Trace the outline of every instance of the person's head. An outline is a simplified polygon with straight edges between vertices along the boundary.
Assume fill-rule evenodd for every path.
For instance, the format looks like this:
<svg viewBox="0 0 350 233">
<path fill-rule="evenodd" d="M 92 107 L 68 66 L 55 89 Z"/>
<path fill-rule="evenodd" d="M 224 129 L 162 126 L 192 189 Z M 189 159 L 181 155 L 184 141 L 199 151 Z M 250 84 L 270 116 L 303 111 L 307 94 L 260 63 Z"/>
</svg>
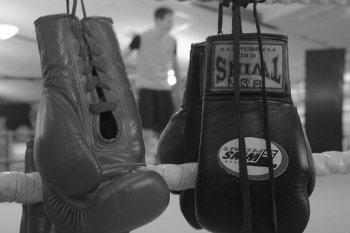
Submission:
<svg viewBox="0 0 350 233">
<path fill-rule="evenodd" d="M 171 29 L 173 25 L 173 10 L 169 8 L 165 7 L 161 7 L 157 9 L 156 9 L 154 13 L 155 23 L 156 21 L 156 27 L 162 31 L 167 32 L 169 32 Z"/>
</svg>

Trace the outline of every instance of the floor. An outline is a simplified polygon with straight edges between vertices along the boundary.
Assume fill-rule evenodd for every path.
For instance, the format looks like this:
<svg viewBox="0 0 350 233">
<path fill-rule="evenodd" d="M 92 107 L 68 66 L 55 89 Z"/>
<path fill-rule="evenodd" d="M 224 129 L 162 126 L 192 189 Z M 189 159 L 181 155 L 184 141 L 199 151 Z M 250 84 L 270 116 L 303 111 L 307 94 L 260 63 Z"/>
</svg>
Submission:
<svg viewBox="0 0 350 233">
<path fill-rule="evenodd" d="M 350 175 L 333 176 L 323 177 L 318 177 L 315 190 L 310 200 L 311 204 L 311 218 L 307 228 L 304 233 L 350 233 Z M 208 232 L 204 230 L 198 231 L 191 228 L 184 219 L 181 214 L 178 204 L 178 196 L 172 195 L 170 203 L 167 209 L 159 218 L 148 224 L 132 232 L 135 233 L 181 233 Z M 21 205 L 12 203 L 2 203 L 0 206 L 0 233 L 18 233 L 21 213 Z"/>
</svg>

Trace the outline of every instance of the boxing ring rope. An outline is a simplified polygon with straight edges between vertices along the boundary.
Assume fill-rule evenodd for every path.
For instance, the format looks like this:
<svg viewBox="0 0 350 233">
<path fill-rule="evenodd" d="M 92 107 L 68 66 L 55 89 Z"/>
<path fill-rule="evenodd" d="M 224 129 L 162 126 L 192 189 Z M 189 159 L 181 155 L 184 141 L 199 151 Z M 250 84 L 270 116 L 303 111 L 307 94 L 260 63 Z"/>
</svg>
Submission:
<svg viewBox="0 0 350 233">
<path fill-rule="evenodd" d="M 42 200 L 41 192 L 42 191 L 40 174 L 36 172 L 32 173 L 12 172 L 0 172 L 0 202 L 12 202 L 27 203 L 27 204 L 39 202 Z M 181 165 L 165 164 L 155 165 L 147 164 L 147 167 L 159 173 L 165 180 L 171 190 L 183 190 L 195 187 L 197 172 L 197 163 L 186 163 Z M 350 151 L 343 152 L 335 151 L 329 151 L 321 153 L 313 153 L 313 157 L 315 168 L 316 176 L 341 175 L 345 175 L 350 173 Z"/>
</svg>

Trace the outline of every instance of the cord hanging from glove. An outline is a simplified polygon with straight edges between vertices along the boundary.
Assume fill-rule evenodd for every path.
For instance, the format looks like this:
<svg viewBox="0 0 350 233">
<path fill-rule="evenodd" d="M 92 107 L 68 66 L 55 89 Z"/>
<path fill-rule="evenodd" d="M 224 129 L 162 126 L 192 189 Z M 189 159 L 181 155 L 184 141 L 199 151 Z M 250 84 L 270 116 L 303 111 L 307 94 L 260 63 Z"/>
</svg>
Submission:
<svg viewBox="0 0 350 233">
<path fill-rule="evenodd" d="M 70 0 L 66 0 L 66 6 L 67 14 L 71 14 L 73 16 L 75 16 L 76 12 L 77 4 L 77 0 L 74 0 L 73 3 L 72 12 L 70 13 L 70 3 L 69 5 Z M 86 12 L 84 2 L 83 0 L 79 0 L 81 1 L 82 10 L 84 18 L 86 18 Z"/>
<path fill-rule="evenodd" d="M 259 48 L 259 52 L 261 67 L 262 84 L 263 106 L 264 133 L 268 161 L 269 177 L 270 184 L 271 200 L 272 215 L 273 233 L 278 233 L 277 218 L 277 213 L 275 197 L 275 180 L 273 163 L 273 159 L 271 149 L 271 141 L 269 132 L 268 111 L 267 99 L 266 82 L 266 78 L 265 76 L 266 72 L 264 59 L 263 55 L 263 51 L 261 35 L 260 26 L 258 19 L 257 10 L 257 2 L 258 1 L 254 0 L 254 6 L 253 11 L 256 24 L 258 41 Z"/>
<path fill-rule="evenodd" d="M 219 2 L 218 17 L 218 30 L 217 34 L 219 35 L 223 34 L 222 28 L 223 16 L 223 2 L 221 2 L 220 4 Z"/>
<path fill-rule="evenodd" d="M 271 194 L 271 198 L 273 233 L 277 233 L 277 213 L 275 199 L 275 181 L 273 163 L 273 159 L 271 149 L 271 141 L 269 133 L 268 120 L 268 115 L 267 96 L 265 78 L 266 71 L 264 62 L 260 26 L 257 14 L 256 4 L 264 1 L 251 0 L 244 0 L 242 1 L 232 1 L 233 5 L 232 9 L 233 13 L 232 24 L 232 33 L 234 37 L 234 63 L 239 65 L 234 65 L 234 87 L 237 117 L 239 140 L 239 156 L 240 164 L 239 162 L 240 179 L 242 191 L 243 205 L 243 231 L 247 233 L 252 232 L 252 220 L 251 199 L 247 167 L 245 154 L 246 150 L 244 138 L 242 134 L 240 115 L 240 89 L 239 80 L 240 70 L 239 66 L 240 56 L 240 37 L 242 33 L 242 28 L 240 14 L 240 6 L 245 7 L 250 3 L 254 3 L 254 16 L 256 24 L 259 47 L 259 51 L 261 67 L 262 83 L 263 107 L 264 135 L 266 143 L 266 148 L 269 165 L 270 190 Z M 219 8 L 218 34 L 222 34 L 222 22 L 223 6 L 227 6 L 231 1 L 227 0 L 220 3 Z"/>
<path fill-rule="evenodd" d="M 237 115 L 237 122 L 239 141 L 239 165 L 240 183 L 242 195 L 243 205 L 243 227 L 244 233 L 252 233 L 252 209 L 251 198 L 246 159 L 246 147 L 245 142 L 244 135 L 242 135 L 242 127 L 240 115 L 240 65 L 239 67 L 240 59 L 240 42 L 242 31 L 241 19 L 240 14 L 240 9 L 241 5 L 234 2 L 232 8 L 233 15 L 232 20 L 232 31 L 234 42 L 234 65 L 233 69 L 234 81 L 234 85 L 235 111 Z"/>
</svg>

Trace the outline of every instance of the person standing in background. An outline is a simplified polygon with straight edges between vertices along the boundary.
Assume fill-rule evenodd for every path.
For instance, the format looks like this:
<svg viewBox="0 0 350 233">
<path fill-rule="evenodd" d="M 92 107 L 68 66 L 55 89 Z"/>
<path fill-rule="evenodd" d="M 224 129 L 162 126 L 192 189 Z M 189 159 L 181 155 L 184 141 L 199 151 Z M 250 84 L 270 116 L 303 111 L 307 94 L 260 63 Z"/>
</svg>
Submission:
<svg viewBox="0 0 350 233">
<path fill-rule="evenodd" d="M 169 33 L 173 25 L 173 10 L 166 7 L 162 7 L 155 10 L 154 14 L 155 22 L 155 27 L 135 36 L 132 40 L 129 46 L 123 53 L 123 58 L 127 57 L 135 50 L 137 50 L 137 77 L 135 85 L 139 92 L 138 104 L 139 108 L 143 131 L 146 153 L 146 162 L 152 164 L 156 164 L 156 153 L 159 136 L 167 124 L 171 116 L 174 112 L 174 105 L 172 97 L 172 87 L 168 82 L 168 78 L 169 70 L 174 70 L 175 77 L 179 77 L 179 72 L 176 55 L 176 39 Z"/>
</svg>

